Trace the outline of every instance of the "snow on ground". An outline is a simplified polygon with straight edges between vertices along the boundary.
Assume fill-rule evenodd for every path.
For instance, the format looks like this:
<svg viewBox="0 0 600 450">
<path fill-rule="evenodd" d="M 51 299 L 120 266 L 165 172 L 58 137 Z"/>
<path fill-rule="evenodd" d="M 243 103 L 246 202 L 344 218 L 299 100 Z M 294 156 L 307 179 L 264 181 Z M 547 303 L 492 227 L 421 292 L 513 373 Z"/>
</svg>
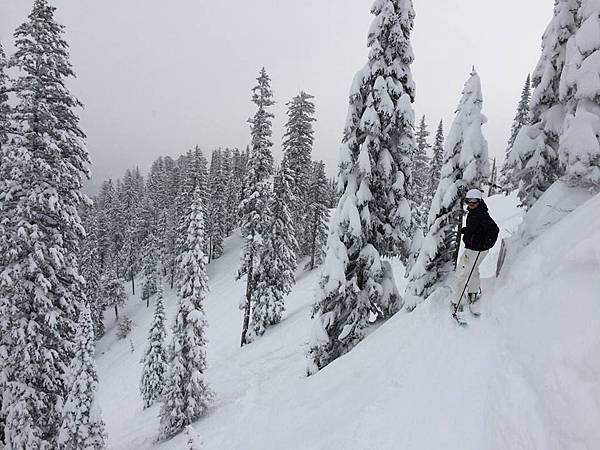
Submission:
<svg viewBox="0 0 600 450">
<path fill-rule="evenodd" d="M 483 263 L 483 316 L 472 320 L 467 328 L 456 327 L 444 298 L 424 303 L 411 313 L 401 312 L 380 327 L 351 352 L 312 377 L 304 377 L 306 343 L 310 330 L 310 310 L 318 280 L 318 271 L 302 274 L 287 302 L 287 318 L 254 343 L 239 349 L 242 314 L 237 307 L 244 290 L 243 282 L 234 282 L 242 240 L 237 236 L 228 239 L 224 256 L 209 266 L 211 292 L 207 301 L 209 332 L 207 379 L 216 393 L 216 401 L 208 416 L 193 425 L 205 449 L 462 449 L 600 449 L 600 278 L 600 196 L 596 196 L 544 232 L 520 252 L 512 251 L 498 280 L 494 278 L 498 248 L 493 249 Z M 137 298 L 131 298 L 126 310 L 136 325 L 132 333 L 135 350 L 132 354 L 129 341 L 117 341 L 112 328 L 98 344 L 99 397 L 113 449 L 185 448 L 185 432 L 166 443 L 154 444 L 158 421 L 158 405 L 143 411 L 138 389 L 141 367 L 139 363 L 153 312 Z M 522 218 L 514 196 L 489 198 L 488 205 L 504 236 L 514 234 Z M 167 313 L 173 317 L 177 297 L 168 291 L 166 298 Z M 403 269 L 395 263 L 396 276 L 400 279 Z M 114 323 L 109 312 L 106 323 Z M 537 222 L 546 223 L 542 214 Z"/>
</svg>

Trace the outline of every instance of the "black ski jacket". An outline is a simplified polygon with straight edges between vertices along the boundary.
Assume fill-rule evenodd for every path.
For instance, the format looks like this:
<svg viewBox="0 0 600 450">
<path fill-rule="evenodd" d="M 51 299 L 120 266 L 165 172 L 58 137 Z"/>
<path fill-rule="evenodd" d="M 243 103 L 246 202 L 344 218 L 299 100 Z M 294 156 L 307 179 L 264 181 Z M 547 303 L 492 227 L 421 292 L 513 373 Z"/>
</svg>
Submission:
<svg viewBox="0 0 600 450">
<path fill-rule="evenodd" d="M 488 212 L 488 208 L 483 199 L 481 199 L 477 208 L 469 210 L 466 221 L 466 226 L 462 230 L 464 243 L 466 248 L 475 251 L 485 251 L 491 249 L 494 245 L 497 239 L 499 232 L 499 228 L 490 216 Z"/>
</svg>

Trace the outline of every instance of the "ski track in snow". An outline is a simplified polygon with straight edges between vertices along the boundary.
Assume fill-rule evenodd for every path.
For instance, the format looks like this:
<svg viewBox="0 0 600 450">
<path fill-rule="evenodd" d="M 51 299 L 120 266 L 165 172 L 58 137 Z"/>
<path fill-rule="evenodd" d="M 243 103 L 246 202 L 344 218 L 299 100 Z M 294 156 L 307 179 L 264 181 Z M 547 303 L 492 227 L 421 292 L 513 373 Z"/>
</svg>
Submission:
<svg viewBox="0 0 600 450">
<path fill-rule="evenodd" d="M 572 450 L 600 448 L 600 307 L 598 303 L 600 259 L 600 219 L 590 220 L 590 214 L 574 212 L 513 258 L 510 254 L 499 280 L 494 279 L 499 242 L 480 267 L 483 278 L 482 317 L 468 319 L 469 327 L 456 327 L 445 299 L 425 302 L 412 313 L 401 312 L 377 328 L 351 352 L 308 379 L 304 376 L 306 347 L 311 326 L 310 311 L 318 282 L 318 270 L 299 274 L 297 285 L 287 300 L 287 313 L 283 322 L 243 349 L 238 348 L 243 313 L 237 308 L 244 293 L 244 281 L 234 282 L 242 239 L 236 235 L 227 240 L 224 256 L 209 265 L 210 292 L 206 304 L 208 323 L 208 366 L 206 378 L 217 395 L 208 416 L 193 424 L 205 449 L 349 449 L 466 449 Z M 122 313 L 130 316 L 135 324 L 132 335 L 136 350 L 131 353 L 129 340 L 117 341 L 113 315 L 107 310 L 107 334 L 98 344 L 99 396 L 113 449 L 185 449 L 185 433 L 163 443 L 154 444 L 158 423 L 159 405 L 143 410 L 139 392 L 140 362 L 153 311 L 133 295 Z M 489 198 L 490 211 L 506 237 L 515 232 L 522 218 L 514 197 Z M 175 292 L 165 289 L 166 317 L 173 319 L 177 302 Z M 403 292 L 402 265 L 393 263 L 399 289 Z M 565 230 L 581 231 L 581 243 L 573 236 L 564 238 Z M 592 198 L 598 211 L 600 199 Z"/>
</svg>

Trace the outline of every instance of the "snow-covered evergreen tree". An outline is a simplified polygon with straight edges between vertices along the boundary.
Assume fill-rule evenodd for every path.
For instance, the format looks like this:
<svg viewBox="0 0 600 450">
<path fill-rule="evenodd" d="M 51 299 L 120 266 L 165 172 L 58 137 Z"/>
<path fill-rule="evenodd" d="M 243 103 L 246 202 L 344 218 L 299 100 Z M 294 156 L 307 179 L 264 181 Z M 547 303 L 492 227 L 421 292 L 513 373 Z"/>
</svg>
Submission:
<svg viewBox="0 0 600 450">
<path fill-rule="evenodd" d="M 159 257 L 159 246 L 157 238 L 151 230 L 146 239 L 143 252 L 143 262 L 142 260 L 144 280 L 142 288 L 142 299 L 146 301 L 148 308 L 149 306 L 149 298 L 157 292 L 160 278 Z"/>
<path fill-rule="evenodd" d="M 266 234 L 267 241 L 260 256 L 260 265 L 256 269 L 255 276 L 255 287 L 252 293 L 252 304 L 251 337 L 263 335 L 267 328 L 280 322 L 285 308 L 284 298 L 290 293 L 295 282 L 296 257 L 298 246 L 295 236 L 294 224 L 290 211 L 290 206 L 293 200 L 292 187 L 293 173 L 284 163 L 275 176 L 274 185 L 274 194 L 271 202 L 272 222 L 270 228 Z"/>
<path fill-rule="evenodd" d="M 434 143 L 432 149 L 432 157 L 430 161 L 428 193 L 427 195 L 430 204 L 434 196 L 439 184 L 441 172 L 443 164 L 444 144 L 443 122 L 440 120 L 436 133 Z"/>
<path fill-rule="evenodd" d="M 69 371 L 68 384 L 68 394 L 62 412 L 62 422 L 58 440 L 60 449 L 71 450 L 87 449 L 100 450 L 106 448 L 106 435 L 105 426 L 95 399 L 98 386 L 98 379 L 94 357 L 95 351 L 91 315 L 87 308 L 81 312 L 75 342 L 75 356 L 72 361 Z"/>
<path fill-rule="evenodd" d="M 81 273 L 86 281 L 85 292 L 91 316 L 95 338 L 99 339 L 105 334 L 104 317 L 104 312 L 106 308 L 103 297 L 101 294 L 101 280 L 102 274 L 98 249 L 99 246 L 97 234 L 97 214 L 96 210 L 92 208 L 88 208 L 83 219 L 86 232 L 86 236 L 82 244 L 80 254 L 80 261 Z"/>
<path fill-rule="evenodd" d="M 18 72 L 12 88 L 17 98 L 12 118 L 15 126 L 15 142 L 0 148 L 0 253 L 2 259 L 0 279 L 0 377 L 3 392 L 0 416 L 5 418 L 5 443 L 8 448 L 55 449 L 62 416 L 61 407 L 68 393 L 66 373 L 73 359 L 75 331 L 79 312 L 85 297 L 77 260 L 79 242 L 84 233 L 77 209 L 85 198 L 81 191 L 83 180 L 88 174 L 88 156 L 78 118 L 73 110 L 81 104 L 66 88 L 66 80 L 74 74 L 69 60 L 68 45 L 63 38 L 64 30 L 54 19 L 55 8 L 48 5 L 46 0 L 35 0 L 27 21 L 17 28 L 14 35 L 16 50 L 9 64 Z"/>
<path fill-rule="evenodd" d="M 194 193 L 194 201 L 191 209 L 188 232 L 180 269 L 182 276 L 179 292 L 178 310 L 173 328 L 173 335 L 169 350 L 169 364 L 161 401 L 159 439 L 166 439 L 178 433 L 185 427 L 206 414 L 213 395 L 203 378 L 206 367 L 206 345 L 205 330 L 207 325 L 203 305 L 208 289 L 208 282 L 206 272 L 206 257 L 203 250 L 205 237 L 203 203 L 199 189 Z"/>
<path fill-rule="evenodd" d="M 180 158 L 182 166 L 181 168 L 182 186 L 180 191 L 177 195 L 175 200 L 176 206 L 175 211 L 177 223 L 176 227 L 177 235 L 174 251 L 178 258 L 184 254 L 184 249 L 186 244 L 187 230 L 189 226 L 189 219 L 194 196 L 194 192 L 199 191 L 201 197 L 206 204 L 208 197 L 208 182 L 207 161 L 200 148 L 197 145 L 194 150 L 187 153 L 184 158 Z M 182 275 L 178 269 L 176 269 L 174 275 L 175 280 L 179 283 Z M 177 265 L 180 266 L 180 260 L 177 258 Z"/>
<path fill-rule="evenodd" d="M 236 147 L 233 154 L 233 175 L 234 183 L 238 190 L 238 200 L 241 200 L 243 197 L 245 189 L 245 185 L 247 173 L 247 165 L 249 158 L 249 151 L 248 147 L 244 152 L 240 152 Z"/>
<path fill-rule="evenodd" d="M 244 308 L 244 318 L 242 329 L 241 345 L 248 343 L 247 335 L 250 319 L 252 301 L 256 285 L 256 270 L 261 264 L 260 258 L 268 239 L 271 223 L 270 199 L 272 195 L 270 177 L 273 171 L 273 158 L 271 152 L 272 143 L 271 139 L 273 114 L 267 109 L 274 104 L 272 92 L 270 86 L 270 78 L 263 67 L 257 79 L 258 83 L 253 89 L 252 101 L 257 105 L 258 109 L 253 118 L 249 119 L 251 125 L 252 145 L 250 156 L 247 166 L 247 172 L 244 192 L 239 208 L 242 224 L 242 234 L 245 239 L 238 278 L 247 275 L 246 302 Z"/>
<path fill-rule="evenodd" d="M 500 181 L 503 191 L 507 194 L 517 189 L 519 180 L 514 178 L 514 165 L 515 161 L 510 155 L 517 136 L 522 127 L 530 123 L 529 115 L 530 111 L 529 104 L 531 96 L 531 86 L 530 75 L 528 75 L 519 100 L 515 117 L 513 122 L 506 152 L 505 160 L 501 170 L 501 179 Z"/>
<path fill-rule="evenodd" d="M 223 154 L 221 149 L 216 149 L 212 154 L 210 170 L 209 185 L 209 196 L 207 220 L 208 256 L 209 262 L 221 256 L 223 252 L 223 241 L 226 236 L 226 193 L 226 175 L 223 170 Z"/>
<path fill-rule="evenodd" d="M 567 115 L 563 134 L 560 139 L 559 154 L 561 164 L 564 168 L 566 179 L 571 184 L 589 188 L 596 192 L 600 191 L 600 80 L 597 75 L 600 71 L 600 4 L 596 1 L 582 0 L 577 13 L 577 30 L 568 41 L 565 59 L 565 68 L 562 75 L 560 92 L 562 102 L 566 104 Z"/>
<path fill-rule="evenodd" d="M 381 260 L 382 256 L 400 255 L 404 260 L 408 257 L 412 224 L 410 207 L 408 199 L 411 179 L 411 159 L 415 151 L 413 99 L 415 90 L 410 68 L 413 58 L 410 35 L 413 26 L 414 12 L 411 0 L 375 0 L 371 12 L 375 16 L 368 37 L 369 55 L 367 65 L 357 73 L 351 88 L 349 111 L 341 149 L 338 178 L 343 193 L 332 221 L 326 259 L 314 312 L 316 330 L 310 351 L 308 372 L 313 373 L 354 347 L 364 336 L 373 316 L 379 319 L 389 317 L 402 306 L 389 265 Z"/>
<path fill-rule="evenodd" d="M 123 262 L 123 268 L 124 274 L 130 281 L 132 289 L 132 293 L 134 296 L 136 291 L 135 280 L 135 276 L 139 270 L 141 255 L 142 250 L 138 240 L 137 225 L 134 223 L 130 223 L 126 225 L 124 236 L 124 242 L 120 257 L 119 259 Z"/>
<path fill-rule="evenodd" d="M 0 44 L 0 147 L 4 145 L 8 142 L 9 124 L 11 110 L 8 101 L 8 97 L 7 93 L 9 88 L 9 81 L 7 73 L 6 75 L 6 70 L 8 62 L 1 43 Z"/>
<path fill-rule="evenodd" d="M 125 259 L 125 255 L 123 251 L 125 247 L 126 237 L 126 211 L 121 197 L 122 191 L 122 182 L 118 178 L 115 183 L 115 187 L 112 199 L 110 203 L 108 211 L 109 219 L 109 225 L 108 234 L 110 242 L 110 253 L 112 261 L 116 266 L 119 276 L 125 279 L 127 272 L 127 267 Z"/>
<path fill-rule="evenodd" d="M 208 168 L 208 162 L 201 150 L 197 145 L 193 150 L 188 153 L 187 167 L 183 175 L 184 183 L 183 191 L 189 200 L 188 205 L 188 214 L 191 203 L 192 205 L 195 190 L 199 188 L 201 197 L 206 205 L 208 201 L 209 197 Z"/>
<path fill-rule="evenodd" d="M 521 128 L 514 143 L 508 163 L 514 167 L 513 178 L 519 181 L 518 195 L 522 206 L 528 208 L 532 206 L 548 187 L 562 175 L 558 157 L 559 137 L 562 133 L 565 114 L 565 106 L 560 98 L 560 82 L 565 62 L 567 41 L 574 34 L 576 23 L 576 14 L 580 0 L 555 0 L 554 14 L 542 38 L 542 54 L 532 75 L 532 84 L 534 88 L 530 102 L 530 124 Z"/>
<path fill-rule="evenodd" d="M 104 270 L 112 260 L 111 236 L 110 231 L 113 227 L 110 214 L 111 204 L 115 195 L 114 185 L 111 179 L 104 181 L 101 186 L 100 191 L 94 202 L 94 206 L 98 209 L 97 218 L 98 226 L 97 230 L 98 238 L 98 245 L 101 267 Z"/>
<path fill-rule="evenodd" d="M 123 285 L 123 280 L 118 275 L 114 265 L 110 264 L 102 277 L 101 284 L 101 291 L 102 303 L 107 307 L 114 307 L 116 321 L 119 317 L 118 312 L 119 307 L 123 307 L 127 299 L 127 294 Z"/>
<path fill-rule="evenodd" d="M 132 292 L 135 296 L 135 276 L 139 269 L 139 264 L 141 256 L 141 243 L 139 239 L 140 233 L 141 210 L 143 191 L 143 177 L 141 180 L 139 170 L 135 171 L 127 169 L 123 178 L 122 189 L 120 194 L 124 212 L 124 221 L 121 225 L 124 229 L 124 242 L 121 251 L 125 274 L 130 280 L 132 288 Z"/>
<path fill-rule="evenodd" d="M 229 236 L 237 225 L 238 219 L 238 209 L 239 203 L 238 186 L 235 185 L 234 170 L 234 154 L 232 149 L 227 148 L 223 151 L 222 160 L 222 173 L 225 193 L 224 194 L 224 224 L 225 236 Z"/>
<path fill-rule="evenodd" d="M 159 288 L 155 305 L 155 310 L 148 337 L 148 341 L 142 362 L 143 366 L 141 380 L 140 389 L 145 408 L 150 407 L 160 396 L 165 380 L 165 376 L 167 369 L 167 355 L 165 345 L 166 330 L 165 327 L 165 316 L 162 285 Z"/>
<path fill-rule="evenodd" d="M 129 317 L 125 316 L 119 321 L 116 336 L 120 339 L 124 339 L 128 337 L 131 332 L 133 328 L 133 321 Z M 133 351 L 133 344 L 131 340 L 130 343 L 132 346 L 132 353 Z"/>
<path fill-rule="evenodd" d="M 428 150 L 431 146 L 427 140 L 429 134 L 424 116 L 423 115 L 416 135 L 416 147 L 412 162 L 412 175 L 411 198 L 413 202 L 414 214 L 417 226 L 424 227 L 426 223 L 429 209 L 429 201 L 427 195 L 429 180 L 429 171 L 430 161 L 427 154 Z"/>
<path fill-rule="evenodd" d="M 325 248 L 327 241 L 327 233 L 330 214 L 328 208 L 328 181 L 325 174 L 325 166 L 323 161 L 313 163 L 309 185 L 307 211 L 307 230 L 309 247 L 308 247 L 310 259 L 307 268 L 312 271 L 316 266 L 323 264 L 325 256 Z"/>
<path fill-rule="evenodd" d="M 460 102 L 456 111 L 455 118 L 446 140 L 441 178 L 433 200 L 428 220 L 428 232 L 424 239 L 420 252 L 409 274 L 409 281 L 405 295 L 405 306 L 410 311 L 431 294 L 453 269 L 457 254 L 457 230 L 462 226 L 463 200 L 467 190 L 475 188 L 480 189 L 490 176 L 487 143 L 482 132 L 482 125 L 487 121 L 482 112 L 483 99 L 480 79 L 474 68 L 465 85 Z"/>
<path fill-rule="evenodd" d="M 314 132 L 313 127 L 315 108 L 312 95 L 302 91 L 285 105 L 289 106 L 287 111 L 288 119 L 285 126 L 285 132 L 283 141 L 284 163 L 293 173 L 293 178 L 291 182 L 292 193 L 295 199 L 289 207 L 295 224 L 295 233 L 300 245 L 299 249 L 302 255 L 308 254 L 308 242 L 305 238 L 307 234 L 305 228 L 305 220 L 308 188 L 312 162 L 311 156 L 314 139 Z"/>
</svg>

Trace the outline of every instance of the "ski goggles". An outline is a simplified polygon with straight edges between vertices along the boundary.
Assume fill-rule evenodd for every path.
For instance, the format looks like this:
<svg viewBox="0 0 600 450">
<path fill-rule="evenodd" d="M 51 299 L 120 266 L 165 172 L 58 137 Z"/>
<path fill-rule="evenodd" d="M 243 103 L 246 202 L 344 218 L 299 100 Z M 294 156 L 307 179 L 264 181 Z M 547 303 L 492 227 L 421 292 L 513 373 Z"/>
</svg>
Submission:
<svg viewBox="0 0 600 450">
<path fill-rule="evenodd" d="M 465 203 L 470 204 L 474 204 L 479 203 L 479 199 L 475 198 L 467 198 L 466 200 L 465 198 Z"/>
</svg>

